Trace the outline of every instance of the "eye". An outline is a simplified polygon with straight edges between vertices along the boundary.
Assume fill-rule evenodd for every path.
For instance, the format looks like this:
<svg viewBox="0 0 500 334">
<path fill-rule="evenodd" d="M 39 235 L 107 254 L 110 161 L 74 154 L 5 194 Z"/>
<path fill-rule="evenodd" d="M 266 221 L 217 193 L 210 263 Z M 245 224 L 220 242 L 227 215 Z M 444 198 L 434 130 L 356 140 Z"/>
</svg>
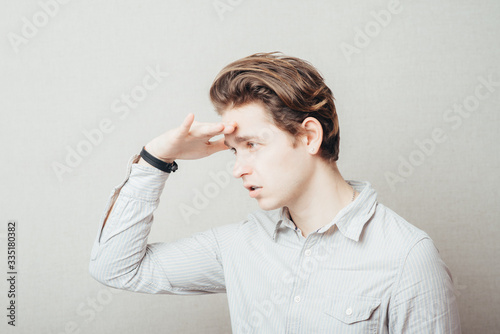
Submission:
<svg viewBox="0 0 500 334">
<path fill-rule="evenodd" d="M 251 148 L 254 148 L 257 143 L 249 142 L 247 142 L 247 146 Z"/>
</svg>

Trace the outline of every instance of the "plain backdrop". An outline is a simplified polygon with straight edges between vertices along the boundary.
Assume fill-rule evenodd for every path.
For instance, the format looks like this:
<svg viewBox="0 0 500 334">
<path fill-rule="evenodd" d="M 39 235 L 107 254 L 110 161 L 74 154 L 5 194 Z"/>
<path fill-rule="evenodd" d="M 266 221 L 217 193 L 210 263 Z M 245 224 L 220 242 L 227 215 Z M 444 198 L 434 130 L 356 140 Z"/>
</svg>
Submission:
<svg viewBox="0 0 500 334">
<path fill-rule="evenodd" d="M 3 1 L 0 13 L 0 93 L 0 142 L 2 155 L 0 197 L 0 243 L 2 277 L 6 277 L 7 221 L 17 220 L 17 271 L 16 328 L 7 325 L 7 281 L 0 282 L 1 333 L 231 333 L 226 294 L 189 296 L 151 295 L 112 290 L 91 279 L 88 270 L 91 248 L 99 228 L 99 221 L 111 190 L 125 179 L 127 160 L 152 138 L 178 125 L 190 111 L 199 122 L 220 121 L 208 99 L 208 90 L 216 74 L 228 63 L 257 52 L 278 51 L 307 60 L 317 67 L 334 93 L 340 121 L 341 137 L 339 168 L 345 179 L 369 181 L 378 193 L 378 200 L 430 235 L 453 275 L 460 311 L 463 333 L 495 333 L 500 326 L 499 198 L 500 54 L 500 4 L 497 0 L 391 1 L 266 1 L 262 0 L 180 1 L 39 1 Z M 215 226 L 238 222 L 258 207 L 237 178 L 214 188 L 213 174 L 225 172 L 234 155 L 226 150 L 199 161 L 178 160 L 179 170 L 168 179 L 149 240 L 169 242 Z M 157 81 L 146 80 L 150 89 L 144 88 L 144 78 L 156 71 Z M 195 209 L 190 216 L 185 214 L 185 208 Z M 202 195 L 208 201 L 195 203 Z"/>
</svg>

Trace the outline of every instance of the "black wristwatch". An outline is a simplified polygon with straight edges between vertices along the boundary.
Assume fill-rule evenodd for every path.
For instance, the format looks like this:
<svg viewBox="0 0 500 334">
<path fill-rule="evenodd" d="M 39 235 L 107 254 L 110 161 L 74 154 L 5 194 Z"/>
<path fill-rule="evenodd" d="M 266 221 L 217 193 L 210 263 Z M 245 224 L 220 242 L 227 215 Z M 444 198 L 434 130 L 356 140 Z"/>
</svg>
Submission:
<svg viewBox="0 0 500 334">
<path fill-rule="evenodd" d="M 174 160 L 172 163 L 168 163 L 159 159 L 158 159 L 145 150 L 145 147 L 143 147 L 141 153 L 140 151 L 140 156 L 148 163 L 158 169 L 162 171 L 167 173 L 174 172 L 178 169 L 178 166 Z"/>
</svg>

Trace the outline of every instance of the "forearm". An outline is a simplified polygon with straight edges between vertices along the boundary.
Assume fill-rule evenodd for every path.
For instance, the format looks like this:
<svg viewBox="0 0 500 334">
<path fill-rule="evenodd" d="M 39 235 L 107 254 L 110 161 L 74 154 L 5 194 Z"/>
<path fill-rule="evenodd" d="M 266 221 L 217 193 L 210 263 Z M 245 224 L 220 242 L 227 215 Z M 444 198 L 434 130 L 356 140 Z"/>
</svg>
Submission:
<svg viewBox="0 0 500 334">
<path fill-rule="evenodd" d="M 107 212 L 103 215 L 103 220 L 92 250 L 90 269 L 91 275 L 97 280 L 104 284 L 115 287 L 137 291 L 142 291 L 141 285 L 148 286 L 146 280 L 152 275 L 151 254 L 147 255 L 147 241 L 153 221 L 153 214 L 159 203 L 159 198 L 163 189 L 168 174 L 155 170 L 151 167 L 147 168 L 135 164 L 130 167 L 130 174 L 123 185 L 115 188 L 115 192 L 109 200 Z M 144 279 L 137 275 L 140 270 L 145 271 L 146 269 L 150 272 L 144 272 Z"/>
<path fill-rule="evenodd" d="M 98 234 L 93 246 L 89 268 L 91 275 L 97 280 L 106 285 L 134 291 L 153 293 L 174 293 L 183 294 L 225 292 L 224 276 L 218 246 L 214 233 L 209 230 L 175 242 L 147 244 L 147 240 L 153 219 L 153 214 L 159 203 L 159 199 L 166 180 L 170 174 L 161 170 L 164 166 L 154 167 L 136 154 L 133 163 L 129 162 L 127 179 L 115 189 L 102 216 Z M 190 112 L 179 127 L 170 130 L 152 140 L 145 148 L 148 153 L 169 164 L 176 159 L 199 159 L 228 148 L 224 143 L 224 138 L 212 142 L 208 139 L 221 134 L 229 134 L 235 130 L 236 122 L 226 125 L 222 123 L 204 123 L 194 122 L 194 115 Z"/>
</svg>

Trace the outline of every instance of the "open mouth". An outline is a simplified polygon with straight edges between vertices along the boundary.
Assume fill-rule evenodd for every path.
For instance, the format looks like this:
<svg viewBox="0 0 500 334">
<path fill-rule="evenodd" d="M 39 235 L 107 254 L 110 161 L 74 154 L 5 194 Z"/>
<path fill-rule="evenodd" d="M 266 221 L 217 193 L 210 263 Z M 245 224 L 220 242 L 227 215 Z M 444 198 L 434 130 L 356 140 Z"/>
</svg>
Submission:
<svg viewBox="0 0 500 334">
<path fill-rule="evenodd" d="M 262 187 L 250 187 L 249 189 L 249 193 L 250 197 L 254 198 L 258 196 L 261 191 Z"/>
</svg>

